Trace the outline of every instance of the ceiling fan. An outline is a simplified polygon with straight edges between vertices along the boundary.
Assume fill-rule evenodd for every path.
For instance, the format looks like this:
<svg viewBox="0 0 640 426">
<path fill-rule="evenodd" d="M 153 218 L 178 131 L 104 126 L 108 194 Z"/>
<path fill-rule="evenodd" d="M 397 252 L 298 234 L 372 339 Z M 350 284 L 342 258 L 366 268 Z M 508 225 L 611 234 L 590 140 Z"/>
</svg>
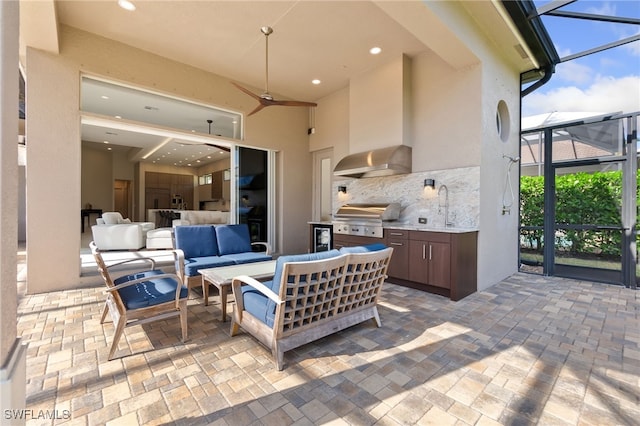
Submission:
<svg viewBox="0 0 640 426">
<path fill-rule="evenodd" d="M 275 100 L 268 90 L 268 36 L 273 33 L 273 28 L 265 26 L 260 29 L 265 36 L 265 90 L 261 95 L 257 95 L 245 88 L 233 82 L 230 83 L 232 84 L 245 93 L 257 100 L 259 104 L 255 109 L 248 114 L 248 116 L 252 115 L 269 106 L 299 106 L 314 107 L 318 105 L 312 102 L 308 102 L 291 100 Z"/>
<path fill-rule="evenodd" d="M 230 152 L 230 148 L 225 146 L 204 142 L 196 142 L 192 143 L 190 142 L 180 141 L 179 144 L 183 146 L 192 145 L 204 145 L 216 148 L 226 152 Z M 208 128 L 208 132 L 210 136 L 211 134 L 211 128 L 213 121 L 214 120 L 208 119 L 207 118 Z"/>
</svg>

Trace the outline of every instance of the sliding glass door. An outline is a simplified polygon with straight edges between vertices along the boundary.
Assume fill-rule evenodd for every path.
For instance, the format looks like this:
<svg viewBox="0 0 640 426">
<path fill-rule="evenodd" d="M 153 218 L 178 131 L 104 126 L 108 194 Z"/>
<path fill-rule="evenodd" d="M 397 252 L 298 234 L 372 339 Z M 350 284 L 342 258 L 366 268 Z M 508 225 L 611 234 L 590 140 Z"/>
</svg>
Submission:
<svg viewBox="0 0 640 426">
<path fill-rule="evenodd" d="M 246 223 L 249 227 L 252 242 L 268 242 L 273 246 L 273 233 L 272 218 L 273 192 L 272 175 L 273 171 L 272 160 L 273 153 L 265 150 L 243 147 L 236 147 L 236 154 L 236 213 L 237 223 Z"/>
</svg>

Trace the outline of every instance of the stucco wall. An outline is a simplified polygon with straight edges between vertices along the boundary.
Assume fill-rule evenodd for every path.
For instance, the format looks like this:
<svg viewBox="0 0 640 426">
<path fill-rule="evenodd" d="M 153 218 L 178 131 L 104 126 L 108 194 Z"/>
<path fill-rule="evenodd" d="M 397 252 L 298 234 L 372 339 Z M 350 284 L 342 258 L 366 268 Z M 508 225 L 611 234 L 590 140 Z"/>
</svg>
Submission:
<svg viewBox="0 0 640 426">
<path fill-rule="evenodd" d="M 28 108 L 26 137 L 28 142 L 27 177 L 27 244 L 28 292 L 36 293 L 75 286 L 80 272 L 79 250 L 80 246 L 80 234 L 79 211 L 81 203 L 80 188 L 80 124 L 78 108 L 79 90 L 79 76 L 77 66 L 59 57 L 29 48 L 27 52 L 27 75 L 28 87 L 26 98 Z"/>
<path fill-rule="evenodd" d="M 227 79 L 106 39 L 65 26 L 61 30 L 61 55 L 54 55 L 31 49 L 27 53 L 27 78 L 29 85 L 27 96 L 30 117 L 37 117 L 27 123 L 27 139 L 30 145 L 27 182 L 28 192 L 28 292 L 35 293 L 75 287 L 78 283 L 80 234 L 78 209 L 81 204 L 81 153 L 79 99 L 80 77 L 83 72 L 151 89 L 179 97 L 246 113 L 254 108 L 255 101 L 232 86 Z M 307 138 L 308 112 L 305 108 L 272 107 L 246 119 L 243 144 L 285 152 L 280 159 L 275 197 L 277 202 L 277 244 L 282 253 L 306 252 L 307 242 L 299 235 L 306 235 L 311 203 L 311 159 Z"/>
<path fill-rule="evenodd" d="M 0 307 L 0 367 L 4 367 L 17 337 L 16 326 L 17 304 L 16 272 L 17 224 L 18 152 L 17 146 L 18 132 L 18 115 L 16 109 L 16 101 L 18 97 L 18 81 L 17 77 L 18 63 L 18 5 L 14 2 L 0 4 L 0 78 L 2 85 L 0 92 L 0 182 L 2 196 L 0 200 L 0 289 L 2 296 Z"/>
<path fill-rule="evenodd" d="M 81 208 L 84 208 L 87 203 L 91 204 L 93 208 L 102 209 L 104 212 L 113 210 L 113 155 L 107 151 L 88 148 L 82 148 L 81 155 Z"/>
<path fill-rule="evenodd" d="M 509 214 L 502 214 L 503 196 L 510 202 L 511 194 L 505 187 L 507 177 L 508 161 L 503 155 L 517 157 L 519 150 L 519 127 L 520 115 L 519 76 L 500 63 L 499 58 L 494 58 L 494 61 L 486 61 L 483 68 L 482 83 L 483 88 L 482 105 L 482 145 L 481 149 L 480 218 L 481 232 L 478 243 L 479 261 L 479 288 L 483 290 L 515 272 L 518 267 L 518 210 L 519 200 L 518 167 L 513 167 L 509 177 L 514 193 L 513 205 Z M 499 100 L 504 100 L 510 112 L 509 130 L 504 142 L 500 137 L 496 125 L 496 116 Z"/>
</svg>

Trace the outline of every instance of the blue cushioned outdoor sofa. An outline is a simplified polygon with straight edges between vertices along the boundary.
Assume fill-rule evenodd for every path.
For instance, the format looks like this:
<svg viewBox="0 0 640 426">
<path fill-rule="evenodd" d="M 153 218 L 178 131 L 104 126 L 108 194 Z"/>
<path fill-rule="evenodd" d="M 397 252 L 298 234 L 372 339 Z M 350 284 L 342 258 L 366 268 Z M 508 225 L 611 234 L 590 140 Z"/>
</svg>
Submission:
<svg viewBox="0 0 640 426">
<path fill-rule="evenodd" d="M 232 224 L 230 225 L 199 225 L 177 226 L 175 230 L 175 242 L 176 248 L 182 250 L 184 254 L 184 271 L 185 281 L 190 289 L 193 285 L 203 285 L 203 296 L 208 294 L 205 288 L 198 270 L 209 268 L 272 260 L 268 243 L 258 242 L 251 243 L 248 224 Z M 253 251 L 254 246 L 262 245 L 266 251 L 260 252 Z M 205 297 L 205 305 L 208 305 L 208 297 Z"/>
<path fill-rule="evenodd" d="M 271 350 L 277 369 L 282 371 L 284 352 L 370 319 L 375 320 L 377 327 L 381 326 L 376 304 L 386 273 L 393 249 L 380 244 L 374 244 L 367 246 L 352 247 L 316 253 L 282 256 L 277 259 L 273 280 L 261 282 L 247 276 L 234 277 L 232 288 L 236 303 L 231 326 L 231 336 L 235 335 L 242 328 Z"/>
</svg>

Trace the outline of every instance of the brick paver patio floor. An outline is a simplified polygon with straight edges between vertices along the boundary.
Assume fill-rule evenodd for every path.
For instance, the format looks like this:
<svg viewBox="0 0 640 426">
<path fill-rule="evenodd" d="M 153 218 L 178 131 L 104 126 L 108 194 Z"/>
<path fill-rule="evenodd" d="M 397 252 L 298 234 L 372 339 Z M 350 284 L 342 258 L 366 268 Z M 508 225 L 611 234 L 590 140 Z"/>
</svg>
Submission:
<svg viewBox="0 0 640 426">
<path fill-rule="evenodd" d="M 104 297 L 102 286 L 21 297 L 18 310 L 18 331 L 28 346 L 27 373 L 27 408 L 68 414 L 69 419 L 31 420 L 27 424 L 130 425 L 134 424 L 295 425 L 410 425 L 414 424 L 455 425 L 638 425 L 640 417 L 640 292 L 611 285 L 518 273 L 486 290 L 456 302 L 438 296 L 386 283 L 380 303 L 381 329 L 369 321 L 285 354 L 285 371 L 275 371 L 269 351 L 247 334 L 229 337 L 229 323 L 220 322 L 220 306 L 214 301 L 206 308 L 199 297 L 189 301 L 189 341 L 181 343 L 178 318 L 126 329 L 114 361 L 106 360 L 113 332 L 112 323 L 99 324 Z"/>
</svg>

